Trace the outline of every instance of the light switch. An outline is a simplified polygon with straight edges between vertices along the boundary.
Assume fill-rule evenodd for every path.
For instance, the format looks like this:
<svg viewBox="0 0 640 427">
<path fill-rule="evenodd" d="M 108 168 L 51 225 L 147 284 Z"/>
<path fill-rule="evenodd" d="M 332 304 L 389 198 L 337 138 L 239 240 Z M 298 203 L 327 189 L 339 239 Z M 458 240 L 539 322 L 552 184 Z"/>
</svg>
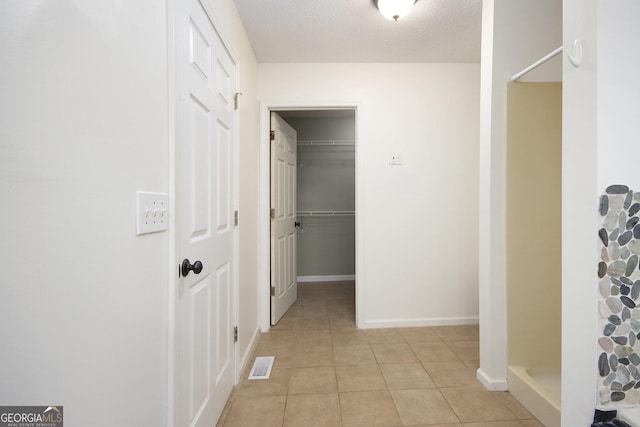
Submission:
<svg viewBox="0 0 640 427">
<path fill-rule="evenodd" d="M 395 153 L 391 153 L 391 157 L 389 161 L 389 164 L 392 165 L 402 165 L 402 154 L 397 152 Z"/>
<path fill-rule="evenodd" d="M 169 214 L 168 207 L 168 195 L 165 193 L 157 193 L 137 191 L 136 194 L 136 235 L 138 235 L 167 230 Z"/>
</svg>

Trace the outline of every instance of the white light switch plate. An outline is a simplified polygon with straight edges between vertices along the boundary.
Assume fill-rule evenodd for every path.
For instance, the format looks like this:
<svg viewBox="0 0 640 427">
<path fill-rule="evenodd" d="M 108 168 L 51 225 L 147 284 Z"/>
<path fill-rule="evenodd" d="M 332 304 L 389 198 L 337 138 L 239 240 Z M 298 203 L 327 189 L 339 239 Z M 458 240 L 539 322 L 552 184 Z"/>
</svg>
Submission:
<svg viewBox="0 0 640 427">
<path fill-rule="evenodd" d="M 168 207 L 168 194 L 164 193 L 156 193 L 137 191 L 136 194 L 136 235 L 138 235 L 167 230 L 169 214 Z"/>
</svg>

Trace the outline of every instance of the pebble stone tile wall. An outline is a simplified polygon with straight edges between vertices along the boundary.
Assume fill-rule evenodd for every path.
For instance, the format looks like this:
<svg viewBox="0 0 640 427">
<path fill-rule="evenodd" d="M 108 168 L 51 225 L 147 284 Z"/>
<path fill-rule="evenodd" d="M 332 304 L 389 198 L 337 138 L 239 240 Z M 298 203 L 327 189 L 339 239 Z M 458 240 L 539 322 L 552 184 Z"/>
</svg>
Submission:
<svg viewBox="0 0 640 427">
<path fill-rule="evenodd" d="M 599 199 L 599 212 L 603 222 L 598 232 L 600 247 L 600 260 L 598 266 L 599 288 L 600 299 L 599 304 L 601 331 L 602 335 L 598 340 L 599 349 L 598 366 L 599 381 L 598 388 L 600 403 L 605 404 L 619 403 L 623 406 L 640 404 L 640 272 L 638 264 L 640 252 L 640 192 L 635 193 L 624 185 L 610 185 Z"/>
</svg>

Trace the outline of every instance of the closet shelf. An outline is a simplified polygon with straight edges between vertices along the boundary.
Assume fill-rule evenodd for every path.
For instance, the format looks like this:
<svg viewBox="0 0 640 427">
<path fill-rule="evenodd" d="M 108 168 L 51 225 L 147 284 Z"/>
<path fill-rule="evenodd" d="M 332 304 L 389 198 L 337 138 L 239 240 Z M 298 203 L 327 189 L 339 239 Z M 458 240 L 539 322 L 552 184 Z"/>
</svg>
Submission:
<svg viewBox="0 0 640 427">
<path fill-rule="evenodd" d="M 297 214 L 299 216 L 344 216 L 355 215 L 355 211 L 298 211 Z"/>
<path fill-rule="evenodd" d="M 298 141 L 297 144 L 299 146 L 306 147 L 319 146 L 317 147 L 336 146 L 355 146 L 355 140 L 311 140 L 307 141 Z"/>
</svg>

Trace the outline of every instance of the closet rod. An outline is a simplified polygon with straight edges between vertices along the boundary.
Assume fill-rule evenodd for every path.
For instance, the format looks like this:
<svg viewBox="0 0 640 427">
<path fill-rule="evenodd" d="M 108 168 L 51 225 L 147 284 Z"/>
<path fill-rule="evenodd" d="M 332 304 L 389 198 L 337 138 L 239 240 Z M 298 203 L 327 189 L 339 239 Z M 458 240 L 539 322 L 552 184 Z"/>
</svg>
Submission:
<svg viewBox="0 0 640 427">
<path fill-rule="evenodd" d="M 510 81 L 514 82 L 520 79 L 522 76 L 561 53 L 564 47 L 560 46 L 552 52 L 535 62 L 521 71 L 515 74 L 511 77 Z"/>
</svg>

